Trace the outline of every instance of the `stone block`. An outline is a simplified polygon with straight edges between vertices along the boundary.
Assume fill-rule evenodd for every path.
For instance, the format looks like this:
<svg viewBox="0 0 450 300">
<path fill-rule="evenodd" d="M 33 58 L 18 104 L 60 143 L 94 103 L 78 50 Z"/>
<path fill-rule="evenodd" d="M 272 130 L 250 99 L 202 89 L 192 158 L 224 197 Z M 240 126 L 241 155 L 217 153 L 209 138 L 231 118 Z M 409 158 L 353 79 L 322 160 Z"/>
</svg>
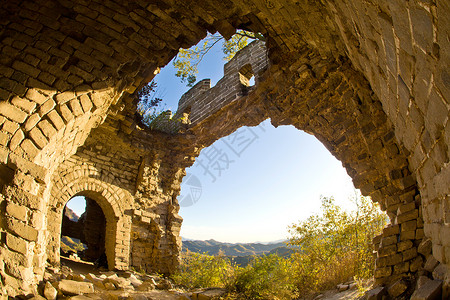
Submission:
<svg viewBox="0 0 450 300">
<path fill-rule="evenodd" d="M 49 98 L 46 102 L 39 107 L 39 113 L 41 117 L 45 115 L 53 109 L 56 105 L 55 101 L 53 99 Z"/>
<path fill-rule="evenodd" d="M 29 241 L 36 241 L 38 235 L 38 231 L 34 228 L 20 221 L 14 219 L 8 218 L 6 224 L 7 222 L 7 228 L 18 235 L 19 236 Z"/>
<path fill-rule="evenodd" d="M 442 291 L 442 281 L 438 280 L 429 280 L 415 291 L 411 297 L 411 300 L 437 300 L 441 299 Z"/>
<path fill-rule="evenodd" d="M 64 279 L 57 283 L 57 289 L 66 295 L 76 295 L 92 293 L 94 292 L 94 287 L 92 283 L 88 282 L 81 282 L 72 280 L 68 280 Z"/>
<path fill-rule="evenodd" d="M 6 211 L 8 215 L 13 217 L 21 221 L 24 221 L 24 223 L 27 219 L 27 213 L 28 209 L 24 206 L 16 204 L 12 202 L 8 202 L 6 207 Z"/>
<path fill-rule="evenodd" d="M 74 99 L 70 101 L 69 104 L 71 110 L 75 116 L 79 116 L 83 114 L 83 110 L 78 99 Z"/>
<path fill-rule="evenodd" d="M 423 258 L 421 256 L 417 256 L 417 257 L 413 259 L 410 263 L 410 271 L 414 273 L 418 271 L 423 265 Z"/>
<path fill-rule="evenodd" d="M 75 93 L 71 91 L 67 91 L 67 92 L 60 93 L 54 96 L 54 98 L 59 105 L 65 104 L 67 102 L 75 98 Z"/>
<path fill-rule="evenodd" d="M 73 118 L 74 120 L 74 116 L 71 111 L 67 106 L 66 104 L 62 105 L 61 105 L 57 108 L 59 109 L 58 111 L 60 115 L 61 115 L 65 122 L 66 123 L 70 122 Z"/>
<path fill-rule="evenodd" d="M 413 248 L 413 244 L 411 240 L 405 240 L 407 241 L 402 241 L 398 243 L 397 244 L 397 248 L 399 252 L 401 252 L 411 248 L 412 246 Z"/>
<path fill-rule="evenodd" d="M 402 214 L 399 214 L 396 218 L 396 223 L 399 224 L 412 220 L 414 220 L 418 218 L 418 211 L 419 210 L 415 209 Z"/>
<path fill-rule="evenodd" d="M 367 293 L 366 291 L 366 296 L 365 294 L 367 300 L 383 300 L 386 294 L 386 288 L 381 286 L 370 290 Z"/>
<path fill-rule="evenodd" d="M 0 104 L 0 114 L 11 120 L 18 123 L 23 123 L 27 117 L 29 115 L 28 114 L 15 106 L 10 104 L 5 101 L 1 101 Z"/>
<path fill-rule="evenodd" d="M 45 147 L 47 145 L 48 141 L 44 135 L 41 131 L 41 130 L 36 127 L 34 127 L 29 133 L 29 135 L 31 139 L 34 143 L 37 146 L 41 149 Z"/>
<path fill-rule="evenodd" d="M 34 102 L 32 102 L 24 98 L 19 97 L 15 96 L 11 101 L 12 104 L 17 107 L 23 110 L 28 113 L 30 113 L 35 109 L 36 105 L 36 103 Z"/>
<path fill-rule="evenodd" d="M 434 257 L 433 255 L 428 256 L 428 257 L 424 266 L 424 269 L 429 272 L 432 272 L 439 263 Z"/>
<path fill-rule="evenodd" d="M 442 263 L 435 267 L 432 273 L 433 277 L 433 279 L 438 280 L 444 281 L 445 280 L 447 275 L 450 274 L 450 270 L 449 269 L 445 264 Z"/>
<path fill-rule="evenodd" d="M 377 278 L 387 277 L 391 275 L 392 273 L 392 269 L 389 265 L 389 267 L 379 268 L 376 269 L 374 273 L 374 277 Z"/>
<path fill-rule="evenodd" d="M 45 136 L 45 137 L 49 139 L 49 140 L 56 135 L 57 131 L 56 130 L 53 126 L 47 119 L 42 119 L 38 124 L 39 130 L 40 128 L 42 132 Z"/>
<path fill-rule="evenodd" d="M 394 266 L 393 275 L 401 274 L 409 272 L 410 263 L 408 261 Z"/>
<path fill-rule="evenodd" d="M 402 280 L 399 280 L 393 284 L 388 288 L 388 292 L 391 297 L 395 297 L 394 298 L 399 296 L 407 290 L 408 286 L 406 282 Z"/>
<path fill-rule="evenodd" d="M 418 256 L 417 251 L 417 249 L 415 247 L 406 250 L 402 252 L 403 257 L 403 261 L 407 261 L 412 259 Z"/>
<path fill-rule="evenodd" d="M 396 235 L 392 235 L 394 236 L 384 237 L 382 238 L 380 246 L 383 247 L 391 245 L 396 244 L 398 240 L 398 237 Z"/>
<path fill-rule="evenodd" d="M 410 220 L 412 221 L 408 221 L 401 224 L 401 232 L 410 231 L 415 231 L 417 227 L 417 221 L 415 220 Z"/>
<path fill-rule="evenodd" d="M 44 288 L 44 295 L 47 300 L 55 300 L 57 299 L 58 291 L 53 286 L 50 282 L 47 281 Z"/>
<path fill-rule="evenodd" d="M 38 154 L 40 150 L 36 146 L 30 139 L 24 139 L 21 144 L 20 147 L 22 148 L 29 158 L 34 159 Z"/>
<path fill-rule="evenodd" d="M 28 89 L 28 90 L 25 96 L 28 99 L 38 104 L 38 105 L 42 105 L 48 98 L 47 96 L 40 93 L 34 89 Z"/>
<path fill-rule="evenodd" d="M 410 240 L 414 240 L 415 238 L 416 233 L 414 229 L 413 231 L 407 231 L 401 232 L 400 236 L 400 240 L 403 241 Z"/>
<path fill-rule="evenodd" d="M 51 110 L 47 115 L 50 120 L 56 129 L 59 130 L 63 128 L 65 124 L 62 118 L 58 113 L 56 110 Z"/>
<path fill-rule="evenodd" d="M 29 242 L 21 238 L 17 237 L 10 233 L 6 233 L 6 245 L 12 250 L 21 253 L 25 255 L 32 255 L 32 252 L 34 248 L 34 243 Z"/>
<path fill-rule="evenodd" d="M 12 138 L 9 145 L 10 148 L 13 152 L 18 147 L 23 140 L 24 140 L 25 136 L 24 132 L 20 129 L 16 131 L 16 132 Z"/>
<path fill-rule="evenodd" d="M 431 253 L 432 247 L 432 242 L 429 238 L 425 239 L 419 244 L 418 248 L 418 252 L 426 257 L 427 256 Z"/>
<path fill-rule="evenodd" d="M 384 247 L 380 247 L 378 251 L 378 256 L 381 257 L 382 257 L 394 254 L 397 252 L 397 245 L 395 244 L 393 245 L 386 246 Z"/>
<path fill-rule="evenodd" d="M 82 108 L 85 113 L 91 111 L 93 107 L 93 104 L 90 99 L 88 95 L 85 94 L 85 95 L 80 96 L 79 99 L 81 103 Z"/>
</svg>

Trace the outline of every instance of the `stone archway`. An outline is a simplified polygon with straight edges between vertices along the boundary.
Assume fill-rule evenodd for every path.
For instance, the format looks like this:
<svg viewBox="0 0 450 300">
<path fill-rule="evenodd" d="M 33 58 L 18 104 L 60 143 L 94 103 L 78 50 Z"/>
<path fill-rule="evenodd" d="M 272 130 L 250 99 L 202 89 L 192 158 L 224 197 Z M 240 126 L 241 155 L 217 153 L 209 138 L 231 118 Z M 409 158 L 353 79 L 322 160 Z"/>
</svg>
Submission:
<svg viewBox="0 0 450 300">
<path fill-rule="evenodd" d="M 107 261 L 105 249 L 106 225 L 106 219 L 102 209 L 92 197 L 77 195 L 74 198 L 70 199 L 63 209 L 62 223 L 61 228 L 61 255 L 68 256 L 72 253 L 63 253 L 63 248 L 62 246 L 64 238 L 75 238 L 78 243 L 84 244 L 84 249 L 76 251 L 77 256 L 84 261 L 92 262 L 96 262 L 103 267 L 107 266 Z M 73 220 L 70 218 L 73 211 L 71 212 L 68 206 L 70 202 L 75 200 L 76 197 L 80 198 L 83 197 L 85 204 L 85 210 L 77 219 Z M 89 193 L 88 191 L 81 194 Z"/>
<path fill-rule="evenodd" d="M 126 196 L 122 191 L 116 190 L 111 186 L 105 183 L 105 181 L 92 178 L 80 177 L 72 180 L 75 170 L 68 170 L 67 177 L 63 177 L 55 183 L 51 197 L 52 201 L 48 206 L 48 214 L 47 218 L 49 231 L 48 235 L 47 258 L 51 264 L 59 264 L 59 254 L 62 218 L 63 210 L 67 202 L 72 198 L 76 196 L 84 196 L 93 200 L 99 205 L 106 219 L 105 246 L 105 251 L 110 269 L 127 269 L 129 256 L 129 237 L 131 225 L 131 219 L 125 213 L 118 203 L 118 198 Z"/>
</svg>

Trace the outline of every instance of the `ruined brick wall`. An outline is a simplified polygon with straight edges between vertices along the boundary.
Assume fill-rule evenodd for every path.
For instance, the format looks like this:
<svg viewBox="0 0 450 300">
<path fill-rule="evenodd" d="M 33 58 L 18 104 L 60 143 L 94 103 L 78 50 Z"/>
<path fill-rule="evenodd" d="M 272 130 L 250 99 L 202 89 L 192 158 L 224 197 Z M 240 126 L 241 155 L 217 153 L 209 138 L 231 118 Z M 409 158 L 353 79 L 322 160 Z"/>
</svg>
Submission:
<svg viewBox="0 0 450 300">
<path fill-rule="evenodd" d="M 144 133 L 144 137 L 135 137 L 140 143 L 134 145 L 129 139 L 125 141 L 119 136 L 125 134 L 119 129 L 117 120 L 109 119 L 88 138 L 84 146 L 80 148 L 76 154 L 62 164 L 52 179 L 53 187 L 49 205 L 48 217 L 49 221 L 48 260 L 55 265 L 59 262 L 59 254 L 62 210 L 69 199 L 77 195 L 83 195 L 96 201 L 100 206 L 106 218 L 106 253 L 110 269 L 127 269 L 131 267 L 149 272 L 171 273 L 178 264 L 178 253 L 181 241 L 179 235 L 181 219 L 177 214 L 178 208 L 174 201 L 174 193 L 179 191 L 183 170 L 182 163 L 176 163 L 182 156 L 177 156 L 175 151 L 170 150 L 172 144 L 163 142 L 168 137 L 156 132 L 156 137 Z M 179 189 L 173 187 L 174 183 Z"/>
<path fill-rule="evenodd" d="M 193 125 L 208 117 L 224 106 L 237 99 L 248 94 L 252 90 L 247 81 L 254 75 L 256 84 L 260 81 L 260 75 L 268 68 L 268 63 L 267 50 L 263 42 L 255 41 L 234 56 L 232 60 L 224 65 L 224 76 L 216 84 L 213 88 L 211 88 L 209 79 L 201 80 L 180 98 L 177 113 L 179 114 L 186 112 L 189 114 L 189 119 Z"/>
<path fill-rule="evenodd" d="M 447 1 L 332 1 L 181 1 L 175 5 L 169 1 L 146 2 L 112 1 L 31 1 L 11 0 L 2 5 L 0 23 L 0 174 L 1 239 L 0 270 L 3 286 L 9 293 L 31 289 L 42 277 L 46 261 L 57 261 L 58 240 L 53 233 L 60 230 L 62 208 L 73 195 L 90 190 L 107 218 L 107 254 L 111 264 L 123 269 L 134 260 L 141 263 L 149 253 L 160 255 L 167 266 L 176 264 L 179 225 L 176 198 L 184 168 L 191 164 L 199 149 L 243 125 L 255 125 L 269 116 L 275 124 L 291 124 L 316 136 L 342 161 L 356 185 L 384 206 L 400 232 L 394 234 L 401 243 L 402 227 L 409 229 L 402 235 L 414 245 L 405 250 L 407 243 L 390 245 L 392 231 L 385 232 L 386 242 L 379 245 L 402 254 L 402 267 L 387 266 L 381 277 L 391 283 L 400 274 L 412 274 L 410 254 L 420 239 L 412 238 L 413 225 L 404 214 L 415 215 L 417 238 L 422 234 L 420 216 L 423 212 L 423 233 L 431 242 L 431 253 L 421 254 L 427 261 L 433 257 L 446 269 L 450 260 L 449 221 L 449 98 L 449 24 L 450 8 Z M 237 27 L 260 32 L 266 36 L 271 68 L 259 81 L 259 87 L 246 97 L 240 97 L 201 122 L 197 123 L 181 137 L 146 132 L 140 129 L 134 115 L 136 104 L 128 95 L 153 78 L 156 69 L 165 65 L 181 47 L 189 47 L 205 36 L 207 30 L 230 38 Z M 119 164 L 116 170 L 107 163 L 108 151 L 94 148 L 100 141 L 94 138 L 90 147 L 85 146 L 98 126 L 110 133 L 105 141 L 113 149 L 114 136 L 148 158 L 135 160 L 130 170 Z M 136 232 L 153 230 L 163 237 L 152 242 L 140 233 L 135 246 L 129 240 L 133 227 Z M 129 254 L 130 248 L 138 249 L 142 244 L 146 251 L 133 258 Z M 122 169 L 147 175 L 129 179 Z M 152 207 L 145 215 L 133 202 Z M 147 223 L 150 212 L 156 222 Z M 207 82 L 203 82 L 201 89 L 208 89 Z M 136 209 L 142 213 L 129 214 Z M 112 221 L 108 232 L 108 218 Z M 275 87 L 262 82 L 273 82 Z"/>
</svg>

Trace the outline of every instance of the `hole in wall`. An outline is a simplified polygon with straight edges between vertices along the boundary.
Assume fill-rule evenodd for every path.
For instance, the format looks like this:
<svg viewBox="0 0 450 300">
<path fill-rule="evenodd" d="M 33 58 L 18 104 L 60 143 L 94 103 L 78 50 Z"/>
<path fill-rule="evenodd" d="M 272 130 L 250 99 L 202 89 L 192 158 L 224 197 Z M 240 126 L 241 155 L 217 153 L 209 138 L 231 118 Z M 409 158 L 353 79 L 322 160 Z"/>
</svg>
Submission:
<svg viewBox="0 0 450 300">
<path fill-rule="evenodd" d="M 352 181 L 339 161 L 315 137 L 297 129 L 292 126 L 280 126 L 276 128 L 271 125 L 270 120 L 266 120 L 256 127 L 242 127 L 230 135 L 218 140 L 210 146 L 202 150 L 194 165 L 186 170 L 187 174 L 183 179 L 179 201 L 181 207 L 180 214 L 184 219 L 181 234 L 184 238 L 199 240 L 215 239 L 224 242 L 268 242 L 287 239 L 287 226 L 309 216 L 320 209 L 320 196 L 334 196 L 337 204 L 348 210 L 354 208 L 351 198 L 355 196 L 355 189 Z"/>
</svg>

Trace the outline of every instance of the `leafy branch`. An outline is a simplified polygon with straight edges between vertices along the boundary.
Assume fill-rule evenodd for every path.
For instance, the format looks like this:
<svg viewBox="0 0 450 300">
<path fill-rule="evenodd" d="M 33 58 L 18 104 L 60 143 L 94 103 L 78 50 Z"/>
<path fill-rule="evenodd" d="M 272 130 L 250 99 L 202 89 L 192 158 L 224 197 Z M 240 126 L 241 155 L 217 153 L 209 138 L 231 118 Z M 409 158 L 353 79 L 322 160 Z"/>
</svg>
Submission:
<svg viewBox="0 0 450 300">
<path fill-rule="evenodd" d="M 258 40 L 265 41 L 263 34 L 242 30 L 238 30 L 229 40 L 225 40 L 220 34 L 210 34 L 204 39 L 203 43 L 199 46 L 192 47 L 188 49 L 180 49 L 180 50 L 176 58 L 173 62 L 174 67 L 177 69 L 176 76 L 180 78 L 182 83 L 186 82 L 189 87 L 193 86 L 197 79 L 195 74 L 198 74 L 198 66 L 205 56 L 217 43 L 222 42 L 222 51 L 224 54 L 224 60 L 228 61 L 231 60 L 236 53 L 249 44 L 249 40 Z"/>
</svg>

